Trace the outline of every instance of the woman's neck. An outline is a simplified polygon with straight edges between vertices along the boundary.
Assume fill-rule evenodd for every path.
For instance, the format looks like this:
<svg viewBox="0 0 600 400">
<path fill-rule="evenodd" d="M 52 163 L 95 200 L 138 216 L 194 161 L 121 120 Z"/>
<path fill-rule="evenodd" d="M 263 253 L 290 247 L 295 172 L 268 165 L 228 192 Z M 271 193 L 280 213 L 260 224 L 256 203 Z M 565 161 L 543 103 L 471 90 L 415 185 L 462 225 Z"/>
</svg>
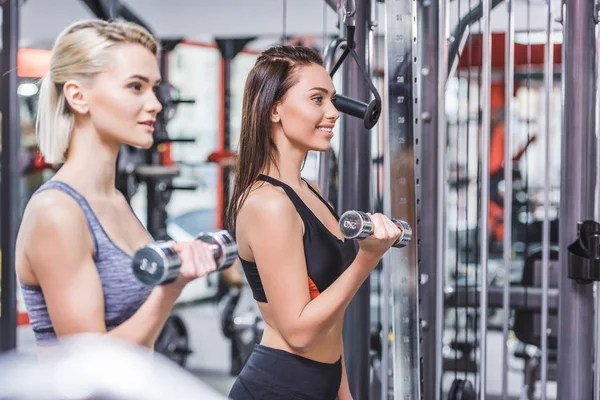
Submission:
<svg viewBox="0 0 600 400">
<path fill-rule="evenodd" d="M 115 190 L 116 162 L 119 150 L 119 144 L 113 143 L 106 143 L 100 140 L 99 135 L 94 131 L 87 129 L 78 128 L 74 129 L 69 146 L 68 154 L 63 166 L 56 174 L 56 179 L 68 181 L 76 186 L 78 190 L 92 196 L 96 195 L 103 196 L 110 196 L 114 194 Z"/>
</svg>

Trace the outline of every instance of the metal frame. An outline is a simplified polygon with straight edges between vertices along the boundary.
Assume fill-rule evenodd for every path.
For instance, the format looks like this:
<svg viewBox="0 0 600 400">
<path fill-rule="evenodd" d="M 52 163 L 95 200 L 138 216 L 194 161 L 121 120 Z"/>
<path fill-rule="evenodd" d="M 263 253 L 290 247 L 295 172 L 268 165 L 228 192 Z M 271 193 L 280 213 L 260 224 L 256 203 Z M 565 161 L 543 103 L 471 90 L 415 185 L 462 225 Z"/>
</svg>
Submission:
<svg viewBox="0 0 600 400">
<path fill-rule="evenodd" d="M 510 291 L 511 287 L 510 276 L 512 257 L 512 217 L 513 173 L 512 162 L 504 162 L 504 169 L 505 192 L 504 201 L 504 226 L 503 249 L 504 280 L 503 285 L 503 339 L 502 384 L 502 399 L 506 400 L 508 395 L 508 357 L 509 325 L 511 313 L 510 304 Z M 505 95 L 505 119 L 504 123 L 505 131 L 505 149 L 504 160 L 512 160 L 512 119 L 514 107 L 513 95 L 514 91 L 514 48 L 515 44 L 514 39 L 515 28 L 513 0 L 507 0 L 507 10 L 508 28 L 505 43 L 505 80 L 506 84 Z"/>
<path fill-rule="evenodd" d="M 255 39 L 253 36 L 249 38 L 216 38 L 215 41 L 220 52 L 221 56 L 221 82 L 222 84 L 220 96 L 221 106 L 221 115 L 219 141 L 217 145 L 219 150 L 227 150 L 231 149 L 231 137 L 230 120 L 231 114 L 230 110 L 232 63 L 234 59 L 244 48 L 247 44 Z M 219 177 L 221 193 L 218 193 L 221 206 L 221 214 L 216 216 L 217 220 L 216 225 L 221 228 L 225 226 L 225 214 L 228 207 L 230 196 L 231 176 L 231 167 L 219 167 Z"/>
<path fill-rule="evenodd" d="M 444 291 L 446 266 L 447 230 L 446 222 L 447 208 L 446 200 L 447 196 L 447 163 L 446 158 L 447 144 L 447 128 L 445 104 L 449 57 L 447 41 L 449 33 L 449 0 L 440 0 L 439 5 L 439 17 L 438 22 L 439 26 L 438 37 L 438 67 L 437 74 L 438 86 L 437 99 L 438 103 L 437 112 L 437 152 L 432 154 L 437 154 L 437 179 L 436 183 L 438 190 L 437 196 L 436 246 L 438 250 L 436 257 L 436 290 L 437 294 L 436 303 L 437 313 L 436 317 L 435 348 L 436 355 L 435 360 L 435 400 L 441 399 L 443 368 L 443 356 L 442 352 L 444 328 L 444 300 L 442 295 Z"/>
<path fill-rule="evenodd" d="M 528 311 L 539 311 L 542 306 L 543 300 L 543 293 L 541 288 L 535 287 L 511 286 L 509 295 L 511 310 Z M 467 288 L 465 287 L 455 291 L 453 287 L 451 291 L 446 291 L 444 298 L 447 306 L 466 307 L 479 307 L 481 303 L 477 296 L 480 292 L 478 288 L 472 287 Z M 499 287 L 492 286 L 488 290 L 488 307 L 491 309 L 503 309 L 505 304 L 504 297 L 504 289 Z M 558 311 L 559 301 L 559 293 L 558 289 L 548 289 L 547 296 L 547 310 L 555 315 Z"/>
<path fill-rule="evenodd" d="M 470 26 L 477 22 L 482 18 L 484 11 L 482 2 L 469 11 L 465 16 L 461 18 L 452 34 L 454 40 L 450 43 L 448 53 L 448 72 L 452 71 L 454 65 L 457 65 L 460 54 L 464 45 L 464 35 L 470 33 Z M 506 0 L 492 0 L 491 7 L 493 9 Z M 447 75 L 451 77 L 451 73 Z"/>
<path fill-rule="evenodd" d="M 388 151 L 384 160 L 386 183 L 384 190 L 384 211 L 386 215 L 401 217 L 411 225 L 416 234 L 410 244 L 402 249 L 393 249 L 389 251 L 388 258 L 393 266 L 391 273 L 391 283 L 393 295 L 384 301 L 392 301 L 393 315 L 393 365 L 394 399 L 420 399 L 422 391 L 420 349 L 419 288 L 418 253 L 420 222 L 420 148 L 417 128 L 419 117 L 414 111 L 420 79 L 418 74 L 417 23 L 417 0 L 386 1 L 386 63 L 385 74 L 388 121 L 387 138 Z"/>
<path fill-rule="evenodd" d="M 564 35 L 563 46 L 563 100 L 562 109 L 563 115 L 561 175 L 559 256 L 561 273 L 559 283 L 560 300 L 559 313 L 557 399 L 581 400 L 591 399 L 593 391 L 593 328 L 594 310 L 593 285 L 578 283 L 568 278 L 568 245 L 578 237 L 577 221 L 594 218 L 594 190 L 596 158 L 596 139 L 594 133 L 594 84 L 590 85 L 595 75 L 594 60 L 595 32 L 594 21 L 590 16 L 595 8 L 594 0 L 572 0 L 564 3 L 563 8 Z"/>
<path fill-rule="evenodd" d="M 345 133 L 340 137 L 339 158 L 339 194 L 338 209 L 340 214 L 350 209 L 367 210 L 371 208 L 370 196 L 371 138 L 361 119 L 343 116 L 341 120 L 341 130 Z M 357 292 L 346 311 L 343 332 L 345 365 L 351 392 L 354 398 L 366 399 L 369 395 L 370 387 L 369 383 L 370 369 L 369 354 L 370 332 L 370 280 L 368 277 Z M 343 91 L 348 97 L 362 101 L 370 98 L 369 88 L 357 63 L 361 62 L 363 70 L 366 63 L 365 57 L 343 64 Z M 365 55 L 371 18 L 370 0 L 357 0 L 355 19 L 355 49 L 357 54 Z"/>
<path fill-rule="evenodd" d="M 552 17 L 551 0 L 547 0 L 546 11 L 546 41 L 544 58 L 544 65 L 545 69 L 544 74 L 545 98 L 544 97 L 545 117 L 544 124 L 546 135 L 544 154 L 544 164 L 545 168 L 544 177 L 544 204 L 542 266 L 542 287 L 541 328 L 542 332 L 541 341 L 541 400 L 546 400 L 546 389 L 548 374 L 548 359 L 547 355 L 548 347 L 548 335 L 546 334 L 548 330 L 548 305 L 549 283 L 550 243 L 550 218 L 549 214 L 550 200 L 549 196 L 550 184 L 550 149 L 552 102 L 553 84 L 553 52 L 552 29 Z"/>
<path fill-rule="evenodd" d="M 324 153 L 319 151 L 317 155 L 318 172 L 317 177 L 317 185 L 320 189 L 322 193 L 322 197 L 329 202 L 330 173 L 331 157 L 332 150 L 329 151 Z M 335 60 L 337 51 L 345 44 L 345 40 L 341 37 L 333 38 L 328 45 L 326 45 L 323 53 L 323 57 L 325 69 L 330 73 L 333 67 L 336 63 Z M 336 203 L 333 207 L 337 207 Z"/>
<path fill-rule="evenodd" d="M 491 7 L 490 0 L 482 0 L 483 19 L 482 28 L 482 39 L 483 43 L 482 56 L 482 82 L 483 114 L 481 140 L 481 196 L 480 249 L 481 281 L 480 300 L 480 346 L 479 369 L 480 384 L 479 393 L 480 398 L 485 398 L 487 385 L 486 375 L 487 371 L 487 334 L 488 288 L 487 284 L 488 252 L 488 228 L 489 198 L 489 159 L 491 120 L 491 55 Z"/>
<path fill-rule="evenodd" d="M 148 24 L 147 24 L 128 7 L 119 0 L 81 0 L 98 18 L 109 21 L 118 18 L 122 18 L 127 21 L 135 23 L 143 27 L 152 33 L 153 33 Z"/>
<path fill-rule="evenodd" d="M 439 150 L 445 155 L 445 139 L 440 140 L 438 133 L 445 137 L 445 125 L 444 96 L 440 96 L 438 92 L 445 89 L 446 72 L 436 73 L 446 65 L 445 58 L 447 31 L 446 17 L 440 17 L 445 10 L 447 0 L 429 2 L 419 1 L 418 13 L 420 22 L 418 26 L 419 47 L 418 56 L 420 63 L 418 70 L 420 81 L 418 95 L 420 99 L 416 113 L 420 118 L 421 123 L 417 125 L 417 134 L 420 139 L 420 159 L 429 154 L 438 156 L 426 157 L 427 161 L 420 166 L 421 180 L 421 206 L 419 234 L 422 243 L 419 249 L 419 257 L 421 261 L 420 282 L 421 298 L 422 358 L 423 356 L 422 378 L 427 384 L 423 385 L 423 399 L 439 400 L 441 394 L 443 314 L 443 296 L 444 264 L 441 260 L 445 259 L 445 209 L 445 192 L 446 188 L 444 184 L 445 160 L 439 157 Z"/>
<path fill-rule="evenodd" d="M 597 366 L 600 359 L 600 311 L 600 282 L 594 282 L 595 298 L 595 306 L 596 310 L 594 323 L 595 331 L 594 346 L 595 344 L 595 356 L 594 358 L 596 366 L 594 369 L 594 400 L 600 400 L 600 370 Z M 595 116 L 596 120 L 595 131 L 597 138 L 600 134 L 600 51 L 596 49 L 596 69 Z M 596 200 L 594 218 L 597 222 L 600 218 L 600 173 L 596 174 Z M 596 45 L 600 44 L 600 26 L 596 25 Z M 597 157 L 597 161 L 596 165 L 597 171 L 600 171 L 600 157 Z M 600 141 L 598 141 L 596 148 L 597 154 L 600 154 Z"/>
<path fill-rule="evenodd" d="M 21 2 L 17 0 L 4 0 L 2 4 L 2 43 L 1 70 L 11 72 L 2 74 L 0 80 L 2 88 L 0 102 L 0 110 L 2 114 L 2 144 L 1 201 L 1 224 L 0 232 L 2 255 L 1 289 L 0 330 L 0 352 L 16 349 L 17 309 L 16 301 L 17 293 L 15 266 L 15 246 L 21 213 L 20 206 L 20 175 L 19 166 L 20 136 L 19 101 L 17 94 L 18 77 L 17 68 L 17 56 L 19 45 L 19 23 Z"/>
</svg>

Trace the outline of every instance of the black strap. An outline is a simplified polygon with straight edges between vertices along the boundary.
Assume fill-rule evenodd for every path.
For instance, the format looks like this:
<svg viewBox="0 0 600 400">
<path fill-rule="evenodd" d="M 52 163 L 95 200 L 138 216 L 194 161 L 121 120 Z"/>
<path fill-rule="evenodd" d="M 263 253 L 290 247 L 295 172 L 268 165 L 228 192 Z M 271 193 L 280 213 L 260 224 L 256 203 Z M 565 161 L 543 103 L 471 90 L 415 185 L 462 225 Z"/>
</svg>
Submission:
<svg viewBox="0 0 600 400">
<path fill-rule="evenodd" d="M 297 210 L 303 217 L 316 216 L 312 211 L 294 190 L 290 186 L 283 182 L 272 177 L 262 174 L 257 177 L 257 180 L 265 181 L 275 186 L 281 187 L 291 199 Z M 301 179 L 306 182 L 311 191 L 324 203 L 336 219 L 339 221 L 339 217 L 335 211 L 319 193 L 303 178 Z M 304 212 L 305 214 L 301 214 Z"/>
<path fill-rule="evenodd" d="M 336 211 L 335 210 L 320 194 L 308 181 L 303 178 L 300 178 L 304 181 L 305 181 L 311 191 L 323 202 L 338 221 L 339 221 L 339 217 Z"/>
<path fill-rule="evenodd" d="M 288 196 L 294 205 L 297 211 L 303 219 L 308 217 L 309 214 L 312 213 L 306 204 L 302 200 L 299 196 L 290 186 L 283 182 L 272 177 L 266 175 L 260 174 L 256 179 L 267 182 L 275 186 L 281 187 L 285 192 Z"/>
</svg>

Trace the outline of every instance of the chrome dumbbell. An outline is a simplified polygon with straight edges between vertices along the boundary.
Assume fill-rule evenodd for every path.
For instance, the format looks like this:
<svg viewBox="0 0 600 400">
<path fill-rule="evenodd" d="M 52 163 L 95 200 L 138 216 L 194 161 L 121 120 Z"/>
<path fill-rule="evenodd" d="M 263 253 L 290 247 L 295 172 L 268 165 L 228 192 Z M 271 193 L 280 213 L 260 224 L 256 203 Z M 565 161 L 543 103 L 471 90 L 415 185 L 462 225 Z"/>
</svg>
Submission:
<svg viewBox="0 0 600 400">
<path fill-rule="evenodd" d="M 155 242 L 141 248 L 134 254 L 132 265 L 134 275 L 139 282 L 148 286 L 153 286 L 170 283 L 174 281 L 178 275 L 181 264 L 181 260 L 178 254 L 171 246 L 169 242 Z M 216 262 L 218 271 L 228 268 L 234 263 L 238 256 L 236 243 L 230 233 L 225 230 L 205 233 L 201 233 L 194 239 L 203 241 L 209 244 Z"/>
<path fill-rule="evenodd" d="M 371 235 L 373 231 L 373 224 L 368 214 L 360 211 L 351 210 L 344 213 L 339 220 L 339 227 L 344 238 L 347 239 L 364 239 Z M 394 243 L 393 247 L 400 248 L 405 247 L 410 241 L 412 237 L 412 228 L 407 222 L 399 219 L 390 219 L 402 230 L 402 234 L 396 243 Z"/>
</svg>

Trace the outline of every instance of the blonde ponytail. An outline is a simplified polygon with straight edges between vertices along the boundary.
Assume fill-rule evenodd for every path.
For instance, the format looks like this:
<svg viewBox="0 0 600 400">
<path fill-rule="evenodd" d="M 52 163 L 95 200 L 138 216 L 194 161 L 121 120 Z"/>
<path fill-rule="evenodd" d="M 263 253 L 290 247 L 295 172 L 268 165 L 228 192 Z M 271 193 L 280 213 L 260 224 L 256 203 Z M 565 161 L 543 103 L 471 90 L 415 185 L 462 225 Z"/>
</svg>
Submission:
<svg viewBox="0 0 600 400">
<path fill-rule="evenodd" d="M 37 138 L 40 151 L 43 155 L 46 162 L 51 163 L 59 163 L 63 161 L 68 148 L 70 138 L 74 123 L 74 117 L 67 106 L 65 97 L 61 89 L 52 80 L 49 72 L 42 80 L 41 87 L 39 93 L 36 126 Z"/>
<path fill-rule="evenodd" d="M 38 107 L 36 125 L 36 130 L 39 149 L 47 163 L 58 163 L 63 162 L 67 152 L 75 121 L 75 115 L 72 111 L 63 93 L 63 87 L 66 82 L 72 79 L 88 80 L 106 69 L 110 59 L 107 55 L 107 50 L 120 43 L 132 43 L 141 45 L 157 56 L 159 49 L 158 41 L 145 29 L 133 23 L 120 21 L 109 22 L 101 20 L 85 20 L 74 23 L 63 31 L 58 37 L 52 49 L 52 58 L 50 64 L 50 70 L 42 80 L 38 100 Z"/>
</svg>

